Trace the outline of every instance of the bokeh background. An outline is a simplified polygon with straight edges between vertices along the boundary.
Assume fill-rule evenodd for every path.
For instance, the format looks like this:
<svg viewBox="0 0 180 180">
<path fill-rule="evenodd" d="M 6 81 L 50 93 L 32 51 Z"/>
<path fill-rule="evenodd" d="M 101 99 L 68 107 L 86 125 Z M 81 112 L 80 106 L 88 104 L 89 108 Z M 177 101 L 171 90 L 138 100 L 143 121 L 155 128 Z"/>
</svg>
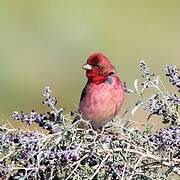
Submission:
<svg viewBox="0 0 180 180">
<path fill-rule="evenodd" d="M 89 1 L 85 0 L 74 1 L 62 0 L 0 0 L 0 110 L 1 120 L 10 119 L 11 112 L 22 110 L 28 112 L 34 109 L 40 112 L 48 109 L 41 104 L 41 92 L 44 87 L 49 85 L 59 100 L 59 106 L 65 107 L 66 112 L 76 109 L 81 91 L 86 81 L 85 72 L 81 69 L 81 65 L 85 62 L 89 54 L 95 51 L 100 51 L 105 53 L 112 61 L 115 66 L 122 80 L 131 84 L 135 78 L 140 77 L 138 66 L 139 60 L 144 59 L 151 68 L 156 73 L 162 74 L 162 67 L 166 64 L 174 64 L 179 66 L 180 58 L 180 0 L 138 0 L 134 1 L 126 0 L 114 0 L 110 1 L 104 0 L 93 0 Z M 127 96 L 125 106 L 134 104 L 136 97 L 131 97 Z"/>
</svg>

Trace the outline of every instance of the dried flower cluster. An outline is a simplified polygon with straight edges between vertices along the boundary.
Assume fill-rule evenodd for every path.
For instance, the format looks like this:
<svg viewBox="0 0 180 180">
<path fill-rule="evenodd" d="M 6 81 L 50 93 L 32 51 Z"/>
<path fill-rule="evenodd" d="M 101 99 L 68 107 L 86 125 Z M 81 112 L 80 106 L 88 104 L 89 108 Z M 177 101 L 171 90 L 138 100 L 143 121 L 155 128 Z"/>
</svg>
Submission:
<svg viewBox="0 0 180 180">
<path fill-rule="evenodd" d="M 142 76 L 143 80 L 139 85 L 139 81 L 137 78 L 134 82 L 134 90 L 132 90 L 128 88 L 126 83 L 124 84 L 125 90 L 128 93 L 134 93 L 138 94 L 141 98 L 141 100 L 137 102 L 135 107 L 134 107 L 132 111 L 133 113 L 140 107 L 141 107 L 146 111 L 150 113 L 148 119 L 153 115 L 157 115 L 162 116 L 162 122 L 165 123 L 169 123 L 173 125 L 176 124 L 180 125 L 180 117 L 179 112 L 180 98 L 178 95 L 171 93 L 166 89 L 159 76 L 155 76 L 155 74 L 150 72 L 150 68 L 146 65 L 144 61 L 140 61 L 140 66 L 139 66 L 142 73 Z M 164 69 L 165 71 L 165 75 L 169 77 L 170 82 L 175 86 L 179 88 L 180 78 L 179 69 L 174 66 L 170 66 L 166 65 Z M 155 94 L 154 94 L 150 97 L 145 97 L 144 92 L 149 88 L 154 88 L 156 92 Z"/>
<path fill-rule="evenodd" d="M 49 87 L 45 87 L 45 89 L 42 95 L 45 99 L 42 103 L 48 105 L 50 108 L 51 106 L 52 111 L 45 113 L 38 113 L 34 110 L 31 111 L 30 114 L 25 113 L 22 111 L 19 113 L 15 111 L 14 113 L 13 111 L 12 117 L 17 120 L 19 120 L 26 123 L 30 125 L 33 123 L 31 122 L 36 122 L 39 126 L 51 132 L 49 133 L 53 133 L 58 131 L 58 127 L 60 123 L 62 124 L 64 120 L 64 116 L 62 115 L 63 109 L 64 108 L 56 109 L 56 107 L 55 107 L 57 102 L 56 97 L 52 96 L 51 98 L 51 91 Z"/>
<path fill-rule="evenodd" d="M 26 132 L 16 129 L 9 129 L 5 127 L 1 127 L 0 132 L 0 136 L 1 152 L 4 156 L 0 158 L 0 178 L 5 179 L 12 177 L 15 179 L 19 179 L 23 178 L 26 179 L 35 177 L 41 179 L 45 178 L 48 179 L 52 176 L 55 177 L 59 169 L 66 164 L 71 163 L 78 160 L 79 156 L 77 151 L 77 147 L 75 145 L 67 146 L 60 143 L 56 144 L 58 140 L 55 136 L 48 136 L 34 132 Z"/>
<path fill-rule="evenodd" d="M 180 127 L 178 126 L 174 127 L 171 127 L 160 129 L 159 132 L 156 133 L 149 136 L 149 140 L 153 143 L 153 148 L 154 146 L 157 150 L 164 151 L 165 151 L 168 158 L 170 159 L 175 158 L 175 157 L 180 159 Z"/>
<path fill-rule="evenodd" d="M 140 61 L 140 67 L 144 81 L 139 85 L 136 79 L 134 83 L 134 89 L 132 90 L 125 86 L 125 91 L 137 93 L 140 97 L 144 97 L 144 91 L 149 88 L 154 88 L 158 91 L 149 98 L 141 99 L 132 110 L 132 115 L 140 107 L 146 111 L 150 112 L 150 116 L 155 114 L 163 117 L 163 123 L 169 123 L 170 126 L 162 129 L 154 133 L 152 127 L 148 125 L 141 130 L 130 128 L 126 120 L 123 124 L 119 118 L 111 122 L 100 131 L 93 131 L 90 123 L 79 116 L 78 120 L 72 123 L 70 115 L 63 115 L 63 108 L 57 109 L 57 98 L 51 95 L 52 93 L 49 87 L 46 87 L 42 94 L 45 100 L 42 102 L 50 107 L 51 111 L 46 113 L 39 113 L 33 110 L 29 114 L 22 112 L 15 112 L 11 115 L 15 120 L 19 120 L 30 125 L 36 123 L 41 127 L 46 129 L 47 133 L 39 132 L 35 132 L 9 127 L 5 124 L 0 125 L 0 179 L 55 179 L 89 179 L 93 180 L 98 179 L 145 179 L 149 180 L 154 179 L 167 179 L 175 175 L 180 178 L 180 131 L 178 110 L 180 102 L 178 96 L 174 94 L 170 94 L 163 85 L 159 77 L 154 75 L 143 61 Z M 169 66 L 166 66 L 170 78 L 170 82 L 174 85 L 178 87 L 177 68 Z M 81 126 L 83 122 L 83 129 Z"/>
<path fill-rule="evenodd" d="M 173 85 L 177 87 L 179 92 L 180 92 L 180 74 L 179 69 L 174 66 L 166 65 L 164 69 L 166 76 L 170 77 L 169 78 L 169 80 L 172 84 Z"/>
</svg>

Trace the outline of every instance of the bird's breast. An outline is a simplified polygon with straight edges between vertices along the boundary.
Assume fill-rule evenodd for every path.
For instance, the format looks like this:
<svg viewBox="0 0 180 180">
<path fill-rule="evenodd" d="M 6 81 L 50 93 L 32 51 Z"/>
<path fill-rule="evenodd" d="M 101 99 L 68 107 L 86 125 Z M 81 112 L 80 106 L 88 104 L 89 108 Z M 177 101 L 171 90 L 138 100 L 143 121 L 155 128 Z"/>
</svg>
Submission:
<svg viewBox="0 0 180 180">
<path fill-rule="evenodd" d="M 123 88 L 121 82 L 117 76 L 113 75 L 112 75 L 107 78 L 107 80 L 99 84 L 91 83 L 87 83 L 85 88 L 83 97 L 80 102 L 80 111 L 86 119 L 90 120 L 91 123 L 94 128 L 96 128 L 100 127 L 106 123 L 110 120 L 118 113 L 124 97 L 124 93 Z"/>
</svg>

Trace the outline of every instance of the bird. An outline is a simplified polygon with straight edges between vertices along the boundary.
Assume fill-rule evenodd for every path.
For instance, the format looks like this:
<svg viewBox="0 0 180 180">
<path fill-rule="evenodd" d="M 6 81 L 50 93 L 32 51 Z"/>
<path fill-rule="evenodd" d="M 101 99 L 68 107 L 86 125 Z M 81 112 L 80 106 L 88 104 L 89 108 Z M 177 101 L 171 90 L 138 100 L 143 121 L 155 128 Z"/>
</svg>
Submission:
<svg viewBox="0 0 180 180">
<path fill-rule="evenodd" d="M 93 129 L 100 129 L 117 115 L 120 110 L 121 107 L 124 100 L 124 91 L 122 83 L 116 72 L 115 68 L 110 61 L 104 54 L 100 52 L 97 52 L 90 55 L 87 60 L 87 63 L 82 66 L 83 69 L 86 70 L 86 76 L 88 80 L 81 94 L 79 106 L 79 112 L 85 120 L 88 120 L 92 126 Z"/>
</svg>

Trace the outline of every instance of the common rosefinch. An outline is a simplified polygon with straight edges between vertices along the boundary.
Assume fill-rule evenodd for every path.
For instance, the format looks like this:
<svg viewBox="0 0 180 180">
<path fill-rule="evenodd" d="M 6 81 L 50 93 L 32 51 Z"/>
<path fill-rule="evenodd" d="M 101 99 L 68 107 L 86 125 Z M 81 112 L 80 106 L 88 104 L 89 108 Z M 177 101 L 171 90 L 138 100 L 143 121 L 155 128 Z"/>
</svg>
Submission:
<svg viewBox="0 0 180 180">
<path fill-rule="evenodd" d="M 122 84 L 119 78 L 116 74 L 115 71 L 115 67 L 112 65 L 107 57 L 101 53 L 92 53 L 94 54 L 90 55 L 88 59 L 86 64 L 82 66 L 86 71 L 86 75 L 88 79 L 87 83 L 85 87 L 82 92 L 80 100 L 79 109 L 80 112 L 85 119 L 89 120 L 91 124 L 94 129 L 99 129 L 114 117 L 117 115 L 123 102 L 124 96 L 124 92 Z"/>
</svg>

